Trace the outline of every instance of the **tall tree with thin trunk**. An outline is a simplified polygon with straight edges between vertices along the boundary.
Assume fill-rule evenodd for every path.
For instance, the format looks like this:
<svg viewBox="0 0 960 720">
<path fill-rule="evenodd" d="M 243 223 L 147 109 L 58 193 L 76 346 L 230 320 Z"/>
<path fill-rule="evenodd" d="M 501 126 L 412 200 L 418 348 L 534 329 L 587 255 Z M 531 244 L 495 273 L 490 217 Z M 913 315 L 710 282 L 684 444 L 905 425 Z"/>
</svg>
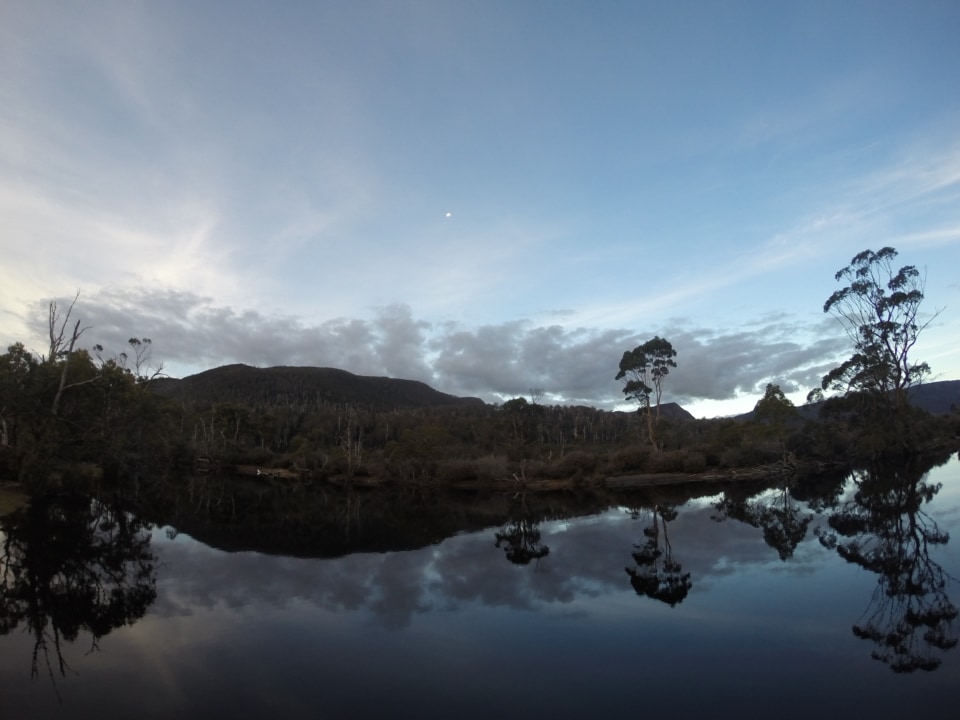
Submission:
<svg viewBox="0 0 960 720">
<path fill-rule="evenodd" d="M 655 448 L 659 447 L 656 436 L 656 427 L 659 421 L 663 384 L 671 368 L 677 367 L 674 357 L 678 354 L 670 342 L 656 335 L 655 337 L 631 351 L 624 352 L 616 379 L 624 382 L 623 392 L 627 398 L 640 403 L 640 411 L 645 414 L 649 440 Z M 655 403 L 651 407 L 651 398 Z"/>
<path fill-rule="evenodd" d="M 847 394 L 860 394 L 873 406 L 903 411 L 907 403 L 907 390 L 918 383 L 930 372 L 929 364 L 915 361 L 911 354 L 920 334 L 940 312 L 936 311 L 929 318 L 921 319 L 920 307 L 924 297 L 924 279 L 915 266 L 907 265 L 895 270 L 893 263 L 898 254 L 893 247 L 885 247 L 876 252 L 868 249 L 856 255 L 847 266 L 836 273 L 835 279 L 849 284 L 833 293 L 824 304 L 824 312 L 837 316 L 853 343 L 854 354 L 823 377 L 822 390 L 830 389 Z"/>
</svg>

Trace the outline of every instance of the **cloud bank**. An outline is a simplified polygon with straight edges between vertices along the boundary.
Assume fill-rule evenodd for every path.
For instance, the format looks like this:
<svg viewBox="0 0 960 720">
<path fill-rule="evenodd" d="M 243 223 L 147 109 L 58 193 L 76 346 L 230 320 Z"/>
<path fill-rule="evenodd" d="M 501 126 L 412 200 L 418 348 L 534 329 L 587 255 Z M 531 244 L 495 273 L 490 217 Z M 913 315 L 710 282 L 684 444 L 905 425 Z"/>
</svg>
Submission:
<svg viewBox="0 0 960 720">
<path fill-rule="evenodd" d="M 829 317 L 810 322 L 784 314 L 765 316 L 734 329 L 714 330 L 675 319 L 644 334 L 624 329 L 588 329 L 521 319 L 475 326 L 418 319 L 407 304 L 377 306 L 368 318 L 338 318 L 311 324 L 294 314 L 270 314 L 218 305 L 211 298 L 190 292 L 118 286 L 79 300 L 74 312 L 89 329 L 82 339 L 90 346 L 101 343 L 109 354 L 123 351 L 130 337 L 151 337 L 155 362 L 164 362 L 166 373 L 178 377 L 234 362 L 263 367 L 283 365 L 341 368 L 357 374 L 420 380 L 444 392 L 496 402 L 528 394 L 532 388 L 543 389 L 545 402 L 613 408 L 622 403 L 621 384 L 614 380 L 621 355 L 656 334 L 669 339 L 677 351 L 678 366 L 667 380 L 664 399 L 685 405 L 704 400 L 720 401 L 762 393 L 766 382 L 776 382 L 787 392 L 808 391 L 844 352 L 848 341 Z M 37 303 L 34 311 L 36 336 L 43 336 L 47 306 Z M 70 299 L 57 301 L 65 309 Z"/>
</svg>

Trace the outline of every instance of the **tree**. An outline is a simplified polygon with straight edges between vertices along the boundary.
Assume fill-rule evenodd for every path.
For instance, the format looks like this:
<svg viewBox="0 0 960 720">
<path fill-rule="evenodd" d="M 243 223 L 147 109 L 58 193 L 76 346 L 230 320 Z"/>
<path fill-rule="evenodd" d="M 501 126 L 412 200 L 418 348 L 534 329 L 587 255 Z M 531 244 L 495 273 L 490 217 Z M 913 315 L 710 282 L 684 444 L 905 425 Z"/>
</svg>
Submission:
<svg viewBox="0 0 960 720">
<path fill-rule="evenodd" d="M 522 448 L 527 442 L 532 432 L 531 421 L 537 406 L 528 402 L 524 397 L 517 397 L 503 403 L 501 411 L 509 440 L 515 444 L 517 448 Z"/>
<path fill-rule="evenodd" d="M 919 383 L 931 371 L 927 363 L 917 363 L 909 356 L 920 334 L 938 314 L 939 310 L 924 322 L 919 319 L 919 309 L 924 297 L 924 280 L 915 266 L 904 266 L 895 272 L 893 262 L 899 253 L 892 247 L 885 247 L 877 252 L 868 249 L 855 256 L 849 265 L 836 273 L 835 280 L 850 283 L 833 293 L 824 304 L 824 313 L 833 313 L 840 321 L 854 345 L 854 355 L 823 377 L 821 388 L 864 397 L 871 405 L 900 410 L 906 406 L 908 388 Z"/>
<path fill-rule="evenodd" d="M 33 406 L 34 398 L 33 387 L 36 383 L 36 371 L 38 362 L 22 343 L 18 342 L 8 347 L 8 351 L 0 357 L 0 447 L 17 447 L 17 425 L 23 418 L 37 413 L 37 408 Z"/>
<path fill-rule="evenodd" d="M 152 355 L 152 340 L 146 337 L 142 338 L 131 337 L 128 341 L 130 352 L 122 351 L 112 359 L 113 363 L 127 372 L 131 373 L 138 383 L 148 384 L 153 380 L 164 375 L 162 362 L 155 366 L 148 365 Z M 100 344 L 95 344 L 93 349 L 101 365 L 112 361 L 106 360 L 101 356 L 105 348 Z"/>
<path fill-rule="evenodd" d="M 777 442 L 780 453 L 786 458 L 786 434 L 790 423 L 798 418 L 795 406 L 784 394 L 777 384 L 767 383 L 764 397 L 756 403 L 753 413 L 755 419 L 762 429 L 762 434 L 774 438 Z"/>
<path fill-rule="evenodd" d="M 654 447 L 658 447 L 656 438 L 655 427 L 658 422 L 663 383 L 671 368 L 677 366 L 673 359 L 677 354 L 670 342 L 656 335 L 655 337 L 631 351 L 624 352 L 619 367 L 619 371 L 615 379 L 624 381 L 623 392 L 628 399 L 639 401 L 641 411 L 646 415 L 649 438 Z M 651 406 L 651 394 L 655 401 L 655 416 Z"/>
<path fill-rule="evenodd" d="M 166 400 L 145 386 L 161 370 L 149 375 L 146 365 L 152 343 L 147 338 L 131 340 L 133 368 L 126 367 L 128 356 L 97 362 L 77 343 L 87 328 L 72 316 L 77 297 L 62 311 L 54 300 L 48 306 L 48 355 L 33 355 L 20 343 L 13 344 L 0 358 L 0 465 L 36 494 L 63 479 L 63 470 L 79 462 L 96 464 L 103 471 L 119 476 L 133 470 L 135 478 L 144 468 L 164 466 L 171 458 L 171 418 Z"/>
<path fill-rule="evenodd" d="M 73 386 L 67 384 L 68 372 L 72 356 L 77 342 L 80 337 L 89 327 L 80 328 L 80 320 L 76 321 L 70 334 L 66 335 L 73 309 L 79 296 L 79 291 L 61 318 L 56 301 L 49 302 L 48 313 L 49 354 L 45 362 L 56 364 L 60 361 L 61 372 L 59 385 L 51 406 L 51 415 L 55 417 L 60 413 L 60 405 L 64 390 Z"/>
</svg>

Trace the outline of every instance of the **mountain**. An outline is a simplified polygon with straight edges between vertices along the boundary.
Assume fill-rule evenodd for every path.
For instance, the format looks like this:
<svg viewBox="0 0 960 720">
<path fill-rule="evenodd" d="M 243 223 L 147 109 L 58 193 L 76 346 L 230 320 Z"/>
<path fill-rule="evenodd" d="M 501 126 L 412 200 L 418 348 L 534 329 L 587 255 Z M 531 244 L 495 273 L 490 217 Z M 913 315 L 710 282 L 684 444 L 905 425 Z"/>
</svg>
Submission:
<svg viewBox="0 0 960 720">
<path fill-rule="evenodd" d="M 180 379 L 160 378 L 153 380 L 150 386 L 159 394 L 176 399 L 188 399 L 199 404 L 224 403 L 251 405 L 275 405 L 313 403 L 351 404 L 379 411 L 421 408 L 462 404 L 484 406 L 480 398 L 454 396 L 438 391 L 419 381 L 356 375 L 347 371 L 331 368 L 282 366 L 258 369 L 241 363 L 216 368 Z M 693 420 L 693 416 L 676 403 L 663 403 L 660 408 L 661 417 L 677 420 Z"/>
<path fill-rule="evenodd" d="M 356 375 L 347 371 L 331 368 L 278 366 L 269 368 L 257 368 L 241 364 L 234 364 L 202 372 L 182 379 L 158 378 L 150 385 L 160 394 L 178 399 L 189 399 L 201 403 L 271 404 L 331 403 L 356 405 L 375 410 L 411 409 L 460 404 L 484 405 L 479 398 L 453 396 L 436 390 L 420 381 Z M 925 383 L 909 390 L 911 403 L 934 414 L 948 413 L 960 408 L 960 380 Z M 693 416 L 676 403 L 664 403 L 660 408 L 661 416 L 668 419 L 693 420 Z M 819 403 L 797 407 L 803 416 L 814 418 L 819 414 Z M 752 418 L 752 412 L 735 417 L 740 421 Z"/>
<path fill-rule="evenodd" d="M 661 417 L 673 420 L 695 420 L 694 416 L 677 403 L 670 402 L 661 404 L 659 411 Z"/>
<path fill-rule="evenodd" d="M 910 389 L 908 393 L 911 404 L 935 414 L 944 414 L 960 410 L 960 380 L 925 383 Z"/>
<path fill-rule="evenodd" d="M 925 383 L 909 389 L 908 396 L 911 404 L 932 414 L 946 414 L 956 411 L 960 411 L 960 380 Z M 820 409 L 823 403 L 819 402 L 802 405 L 797 408 L 803 418 L 814 419 L 819 417 Z M 735 420 L 750 420 L 753 416 L 753 411 L 736 416 Z"/>
<path fill-rule="evenodd" d="M 202 372 L 182 379 L 162 378 L 155 380 L 151 385 L 157 393 L 176 399 L 187 399 L 199 403 L 232 403 L 248 405 L 309 404 L 351 404 L 375 410 L 409 409 L 458 404 L 484 404 L 479 398 L 462 398 L 440 392 L 419 381 L 357 375 L 340 369 L 311 367 L 285 367 L 257 368 L 241 364 L 234 364 Z"/>
</svg>

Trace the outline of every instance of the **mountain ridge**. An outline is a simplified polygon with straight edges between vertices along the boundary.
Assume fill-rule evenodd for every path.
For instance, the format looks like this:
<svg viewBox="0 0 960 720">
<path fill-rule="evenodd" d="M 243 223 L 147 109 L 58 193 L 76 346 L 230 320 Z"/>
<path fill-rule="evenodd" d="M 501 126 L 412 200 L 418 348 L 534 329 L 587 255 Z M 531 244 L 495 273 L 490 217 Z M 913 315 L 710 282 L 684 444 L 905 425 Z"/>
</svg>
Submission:
<svg viewBox="0 0 960 720">
<path fill-rule="evenodd" d="M 479 398 L 456 396 L 438 390 L 421 381 L 387 377 L 359 375 L 339 368 L 308 366 L 276 366 L 261 368 L 238 363 L 210 369 L 182 378 L 156 378 L 151 385 L 159 394 L 178 399 L 190 398 L 199 402 L 219 403 L 268 404 L 309 401 L 319 403 L 362 405 L 376 410 L 413 409 L 462 404 L 476 406 L 488 404 Z M 960 380 L 929 382 L 910 389 L 909 396 L 912 404 L 934 414 L 946 414 L 960 407 Z M 670 402 L 661 404 L 660 415 L 670 419 L 694 419 L 693 415 L 677 403 Z M 816 417 L 820 403 L 797 406 L 805 416 Z M 752 412 L 732 416 L 738 419 L 750 419 Z"/>
<path fill-rule="evenodd" d="M 159 378 L 152 383 L 154 390 L 162 395 L 179 399 L 188 397 L 199 402 L 228 402 L 248 404 L 302 402 L 362 405 L 376 410 L 410 409 L 459 404 L 483 404 L 479 398 L 460 397 L 441 392 L 420 381 L 383 377 L 357 375 L 348 371 L 336 368 L 305 366 L 278 366 L 259 368 L 241 364 L 233 364 L 210 369 L 181 379 Z"/>
<path fill-rule="evenodd" d="M 909 388 L 907 392 L 909 403 L 914 406 L 935 415 L 947 414 L 960 410 L 960 380 L 948 380 L 925 383 Z M 796 406 L 801 416 L 807 419 L 816 419 L 825 400 Z M 750 420 L 753 416 L 753 411 L 733 416 L 737 420 Z"/>
</svg>

